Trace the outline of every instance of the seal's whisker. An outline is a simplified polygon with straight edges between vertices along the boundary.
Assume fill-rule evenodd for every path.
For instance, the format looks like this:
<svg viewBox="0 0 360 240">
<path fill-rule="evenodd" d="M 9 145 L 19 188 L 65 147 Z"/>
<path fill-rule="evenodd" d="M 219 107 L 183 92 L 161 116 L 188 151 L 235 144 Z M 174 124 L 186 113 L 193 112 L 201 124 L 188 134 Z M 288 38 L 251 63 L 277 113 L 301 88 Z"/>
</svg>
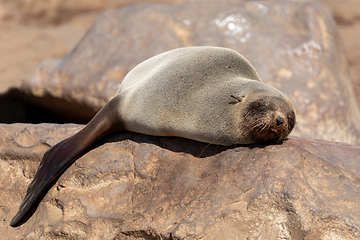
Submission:
<svg viewBox="0 0 360 240">
<path fill-rule="evenodd" d="M 265 129 L 267 125 L 259 120 L 257 121 L 259 122 L 254 122 L 256 123 L 252 126 L 251 130 L 260 129 L 259 132 L 261 132 Z"/>
<path fill-rule="evenodd" d="M 261 130 L 259 131 L 262 132 L 265 130 L 270 128 L 271 127 L 266 124 L 263 124 L 263 126 Z"/>
</svg>

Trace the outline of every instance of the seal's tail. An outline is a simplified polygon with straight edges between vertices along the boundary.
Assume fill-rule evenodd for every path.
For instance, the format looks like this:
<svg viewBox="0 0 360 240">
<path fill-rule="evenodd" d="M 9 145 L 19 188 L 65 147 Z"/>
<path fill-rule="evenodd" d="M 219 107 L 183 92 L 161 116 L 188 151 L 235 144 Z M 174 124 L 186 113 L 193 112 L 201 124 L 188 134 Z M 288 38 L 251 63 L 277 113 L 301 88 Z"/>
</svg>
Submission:
<svg viewBox="0 0 360 240">
<path fill-rule="evenodd" d="M 36 211 L 37 207 L 48 191 L 65 170 L 77 159 L 84 154 L 95 141 L 101 137 L 112 132 L 123 130 L 120 119 L 117 112 L 118 106 L 121 96 L 118 95 L 102 108 L 96 115 L 83 129 L 73 136 L 57 144 L 48 151 L 44 156 L 40 164 L 33 180 L 29 186 L 25 197 L 19 208 L 18 212 L 12 220 L 10 224 L 13 228 L 19 226 L 27 221 L 33 214 Z"/>
</svg>

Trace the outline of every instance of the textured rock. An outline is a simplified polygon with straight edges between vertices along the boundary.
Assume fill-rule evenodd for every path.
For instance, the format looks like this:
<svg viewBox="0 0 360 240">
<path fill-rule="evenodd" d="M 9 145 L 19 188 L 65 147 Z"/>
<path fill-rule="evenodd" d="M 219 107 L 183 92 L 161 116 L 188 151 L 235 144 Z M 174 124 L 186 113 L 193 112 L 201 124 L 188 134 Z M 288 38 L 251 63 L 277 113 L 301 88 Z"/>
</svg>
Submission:
<svg viewBox="0 0 360 240">
<path fill-rule="evenodd" d="M 16 212 L 29 184 L 44 153 L 49 147 L 80 129 L 81 125 L 22 124 L 0 125 L 0 173 L 0 234 L 5 239 L 21 238 L 26 239 L 130 239 L 255 239 L 262 237 L 273 239 L 359 239 L 360 232 L 360 147 L 343 144 L 293 138 L 280 145 L 224 148 L 178 138 L 154 137 L 131 133 L 117 134 L 102 140 L 97 146 L 75 162 L 51 189 L 31 219 L 19 228 L 12 229 L 8 224 Z"/>
<path fill-rule="evenodd" d="M 326 9 L 330 12 L 337 24 L 341 36 L 344 41 L 344 44 L 346 49 L 346 53 L 348 64 L 349 62 L 350 73 L 355 89 L 355 96 L 356 94 L 358 105 L 360 102 L 360 41 L 358 41 L 360 34 L 360 7 L 359 9 L 360 3 L 358 0 L 346 0 L 342 1 L 332 0 L 315 0 L 320 4 Z M 308 0 L 301 0 L 306 1 Z"/>
<path fill-rule="evenodd" d="M 85 118 L 92 115 L 112 97 L 125 74 L 138 63 L 154 55 L 173 48 L 196 45 L 214 45 L 232 48 L 246 56 L 259 72 L 265 82 L 282 90 L 293 100 L 298 114 L 298 123 L 293 132 L 295 136 L 360 144 L 359 111 L 348 74 L 347 66 L 342 45 L 334 21 L 315 3 L 275 2 L 242 2 L 227 0 L 226 4 L 199 0 L 179 5 L 165 5 L 155 4 L 132 8 L 125 8 L 109 11 L 100 16 L 79 44 L 47 78 L 41 71 L 23 83 L 23 88 L 40 97 L 48 95 L 68 101 L 71 105 L 74 101 L 84 107 Z M 67 105 L 63 107 L 59 106 L 54 108 L 66 116 L 69 112 L 78 113 Z"/>
</svg>

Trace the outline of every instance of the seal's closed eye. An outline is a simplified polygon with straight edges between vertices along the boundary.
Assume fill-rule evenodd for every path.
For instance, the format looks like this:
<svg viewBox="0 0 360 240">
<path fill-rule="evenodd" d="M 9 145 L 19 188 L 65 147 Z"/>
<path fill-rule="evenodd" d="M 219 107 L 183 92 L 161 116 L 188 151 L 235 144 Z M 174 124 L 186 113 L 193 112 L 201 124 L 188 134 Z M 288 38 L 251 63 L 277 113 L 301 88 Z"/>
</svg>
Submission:
<svg viewBox="0 0 360 240">
<path fill-rule="evenodd" d="M 250 104 L 250 110 L 257 111 L 257 112 L 266 111 L 268 107 L 267 103 L 263 100 L 260 99 L 255 101 Z"/>
</svg>

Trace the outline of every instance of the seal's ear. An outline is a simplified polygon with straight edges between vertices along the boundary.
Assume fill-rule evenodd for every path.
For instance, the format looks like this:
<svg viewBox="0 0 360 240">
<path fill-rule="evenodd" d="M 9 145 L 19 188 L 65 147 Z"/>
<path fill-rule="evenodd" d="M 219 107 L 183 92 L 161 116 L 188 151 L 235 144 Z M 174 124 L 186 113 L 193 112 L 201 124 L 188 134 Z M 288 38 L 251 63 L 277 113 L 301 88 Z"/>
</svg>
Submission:
<svg viewBox="0 0 360 240">
<path fill-rule="evenodd" d="M 236 100 L 238 101 L 234 103 L 242 102 L 245 96 L 233 95 L 231 93 L 231 97 L 235 99 Z"/>
</svg>

